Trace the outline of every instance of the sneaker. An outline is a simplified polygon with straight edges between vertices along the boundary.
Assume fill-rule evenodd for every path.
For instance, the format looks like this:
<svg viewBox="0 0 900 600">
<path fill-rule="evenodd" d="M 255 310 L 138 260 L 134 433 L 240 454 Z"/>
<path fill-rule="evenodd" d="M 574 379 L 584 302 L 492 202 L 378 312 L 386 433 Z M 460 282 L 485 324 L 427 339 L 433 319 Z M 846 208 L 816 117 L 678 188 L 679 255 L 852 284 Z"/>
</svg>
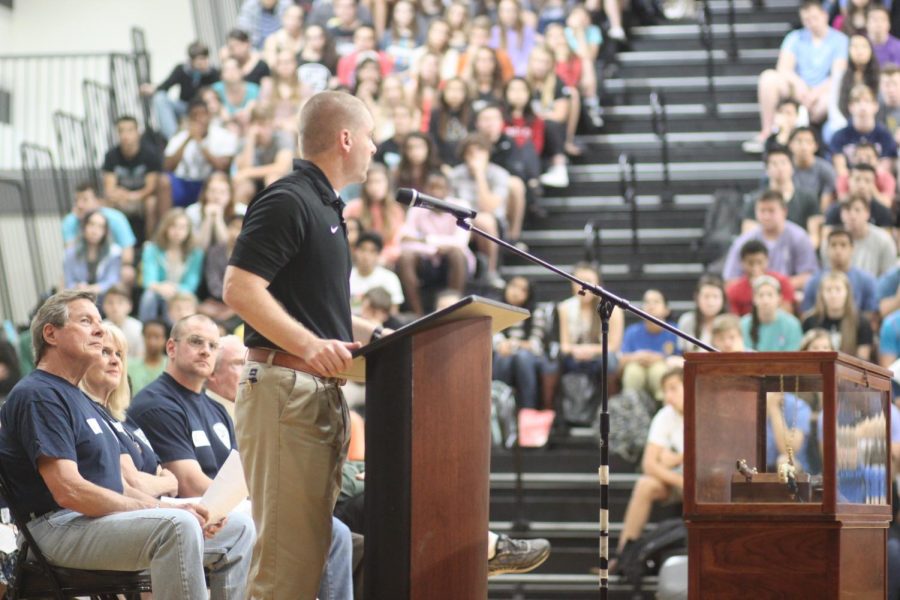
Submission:
<svg viewBox="0 0 900 600">
<path fill-rule="evenodd" d="M 604 125 L 603 112 L 600 106 L 594 105 L 587 107 L 587 115 L 589 119 L 593 126 L 597 129 L 601 129 Z"/>
<path fill-rule="evenodd" d="M 550 167 L 547 172 L 541 175 L 539 179 L 541 184 L 548 187 L 563 188 L 568 187 L 569 183 L 569 179 L 566 165 L 558 164 Z"/>
<path fill-rule="evenodd" d="M 486 279 L 489 286 L 495 289 L 500 290 L 504 290 L 506 286 L 506 282 L 498 273 L 494 272 L 488 274 Z"/>
<path fill-rule="evenodd" d="M 488 577 L 501 574 L 520 573 L 530 572 L 542 564 L 549 556 L 551 550 L 549 541 L 541 538 L 528 540 L 511 538 L 506 535 L 500 534 L 496 546 L 496 555 L 488 561 Z"/>
<path fill-rule="evenodd" d="M 608 37 L 613 40 L 617 41 L 622 42 L 626 41 L 626 35 L 624 29 L 621 27 L 611 27 L 608 31 Z"/>
<path fill-rule="evenodd" d="M 764 147 L 764 141 L 754 137 L 742 143 L 742 149 L 745 153 L 750 154 L 762 154 Z"/>
</svg>

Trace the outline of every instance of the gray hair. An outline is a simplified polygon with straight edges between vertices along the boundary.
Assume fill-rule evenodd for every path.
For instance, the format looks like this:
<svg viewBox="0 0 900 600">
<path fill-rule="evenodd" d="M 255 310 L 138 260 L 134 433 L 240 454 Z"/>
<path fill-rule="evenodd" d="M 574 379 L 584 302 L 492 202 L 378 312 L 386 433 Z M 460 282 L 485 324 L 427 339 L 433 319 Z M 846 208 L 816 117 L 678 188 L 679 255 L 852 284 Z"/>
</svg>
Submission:
<svg viewBox="0 0 900 600">
<path fill-rule="evenodd" d="M 96 303 L 96 297 L 93 293 L 81 290 L 66 290 L 53 295 L 42 304 L 33 318 L 30 327 L 35 365 L 39 362 L 43 356 L 47 346 L 43 336 L 43 329 L 48 324 L 58 328 L 64 327 L 69 318 L 69 304 L 75 301 L 83 299 L 88 300 L 92 303 Z"/>
</svg>

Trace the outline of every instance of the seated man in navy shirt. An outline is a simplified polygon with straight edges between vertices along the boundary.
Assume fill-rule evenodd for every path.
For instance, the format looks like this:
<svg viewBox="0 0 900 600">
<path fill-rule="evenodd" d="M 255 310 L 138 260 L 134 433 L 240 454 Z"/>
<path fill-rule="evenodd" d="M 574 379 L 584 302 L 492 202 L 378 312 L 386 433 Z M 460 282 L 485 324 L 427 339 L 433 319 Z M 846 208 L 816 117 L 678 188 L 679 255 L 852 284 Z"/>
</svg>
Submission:
<svg viewBox="0 0 900 600">
<path fill-rule="evenodd" d="M 163 467 L 173 472 L 178 480 L 180 497 L 202 496 L 233 448 L 237 449 L 232 419 L 223 405 L 209 397 L 202 389 L 212 374 L 218 373 L 215 387 L 218 394 L 233 401 L 237 394 L 238 378 L 223 376 L 229 365 L 217 359 L 220 347 L 219 331 L 214 321 L 204 315 L 196 314 L 182 319 L 175 324 L 166 345 L 168 360 L 165 372 L 137 395 L 129 410 L 129 423 L 141 429 L 160 458 Z M 350 531 L 344 524 L 333 521 L 332 541 L 319 592 L 319 598 L 333 600 L 350 597 L 352 588 L 352 546 Z"/>
<path fill-rule="evenodd" d="M 129 411 L 128 420 L 143 431 L 158 455 L 164 467 L 174 473 L 179 482 L 179 496 L 184 497 L 202 496 L 232 450 L 237 448 L 232 419 L 224 407 L 207 396 L 203 391 L 206 381 L 213 372 L 219 348 L 219 333 L 215 322 L 204 315 L 196 314 L 187 317 L 176 323 L 166 344 L 168 362 L 164 373 L 136 396 Z"/>
<path fill-rule="evenodd" d="M 188 503 L 178 506 L 145 497 L 127 496 L 120 469 L 121 444 L 102 414 L 102 409 L 77 387 L 89 367 L 102 356 L 101 319 L 92 294 L 81 291 L 65 291 L 50 297 L 39 310 L 30 325 L 37 369 L 18 383 L 0 411 L 0 460 L 11 483 L 10 501 L 30 517 L 29 528 L 50 563 L 69 568 L 132 571 L 149 569 L 156 600 L 208 597 L 203 565 L 210 566 L 210 584 L 213 598 L 240 600 L 244 598 L 253 536 L 222 523 L 208 524 L 206 508 Z"/>
</svg>

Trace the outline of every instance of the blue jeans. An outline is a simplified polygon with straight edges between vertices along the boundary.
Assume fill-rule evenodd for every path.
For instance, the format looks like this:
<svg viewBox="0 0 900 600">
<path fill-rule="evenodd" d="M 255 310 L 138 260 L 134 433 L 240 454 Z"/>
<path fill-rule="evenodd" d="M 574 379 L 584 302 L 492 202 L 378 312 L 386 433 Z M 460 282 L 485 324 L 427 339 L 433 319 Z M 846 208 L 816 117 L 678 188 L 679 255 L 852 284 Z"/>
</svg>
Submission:
<svg viewBox="0 0 900 600">
<path fill-rule="evenodd" d="M 538 368 L 540 359 L 533 353 L 525 349 L 520 349 L 511 355 L 501 356 L 495 353 L 493 359 L 493 379 L 507 383 L 515 389 L 520 408 L 531 408 L 536 409 L 540 407 L 539 394 Z"/>
<path fill-rule="evenodd" d="M 187 114 L 187 104 L 181 100 L 174 100 L 170 98 L 167 92 L 159 90 L 153 96 L 153 106 L 158 119 L 160 131 L 167 140 L 174 136 L 177 132 L 179 128 L 179 120 Z"/>
<path fill-rule="evenodd" d="M 179 600 L 187 598 L 207 598 L 207 589 L 203 567 L 210 567 L 210 600 L 244 600 L 246 584 L 255 537 L 254 525 L 249 516 L 241 513 L 230 514 L 223 529 L 211 539 L 205 541 L 199 523 L 193 515 L 181 509 L 146 509 L 108 515 L 96 518 L 85 516 L 70 510 L 63 510 L 32 520 L 29 527 L 39 547 L 52 564 L 68 568 L 128 571 L 150 570 L 154 600 Z"/>
<path fill-rule="evenodd" d="M 141 321 L 145 322 L 149 320 L 160 319 L 167 320 L 167 302 L 161 295 L 150 289 L 145 289 L 140 299 L 138 311 L 138 317 Z"/>
<path fill-rule="evenodd" d="M 332 538 L 328 556 L 320 583 L 318 594 L 318 600 L 353 600 L 352 548 L 352 538 L 350 530 L 346 525 L 336 518 L 332 517 Z"/>
</svg>

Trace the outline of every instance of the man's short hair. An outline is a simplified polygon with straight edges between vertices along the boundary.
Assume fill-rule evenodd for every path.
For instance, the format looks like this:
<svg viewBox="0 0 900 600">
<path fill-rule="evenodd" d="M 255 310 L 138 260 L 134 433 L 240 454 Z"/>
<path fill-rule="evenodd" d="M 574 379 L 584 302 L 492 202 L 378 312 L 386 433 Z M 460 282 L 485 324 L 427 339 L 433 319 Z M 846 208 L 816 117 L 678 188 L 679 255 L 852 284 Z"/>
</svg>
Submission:
<svg viewBox="0 0 900 600">
<path fill-rule="evenodd" d="M 179 339 L 188 323 L 193 320 L 203 320 L 218 328 L 214 320 L 207 316 L 201 313 L 196 313 L 182 318 L 174 324 L 170 333 L 170 339 L 175 340 Z"/>
<path fill-rule="evenodd" d="M 47 347 L 46 343 L 43 337 L 43 329 L 48 324 L 58 328 L 64 327 L 69 317 L 69 304 L 75 301 L 83 299 L 96 303 L 96 297 L 93 293 L 82 290 L 66 290 L 52 295 L 42 304 L 33 318 L 30 327 L 35 365 L 41 360 Z"/>
<path fill-rule="evenodd" d="M 92 182 L 88 181 L 81 181 L 76 185 L 75 189 L 75 193 L 78 194 L 85 192 L 89 190 L 96 194 L 96 188 Z"/>
<path fill-rule="evenodd" d="M 853 204 L 859 204 L 865 208 L 867 212 L 870 211 L 869 199 L 868 199 L 861 195 L 855 194 L 857 195 L 852 195 L 846 200 L 840 204 L 840 211 L 849 210 Z"/>
<path fill-rule="evenodd" d="M 736 315 L 732 313 L 725 313 L 717 316 L 713 321 L 711 335 L 714 337 L 730 331 L 736 331 L 741 332 L 741 327 L 740 318 Z"/>
<path fill-rule="evenodd" d="M 170 329 L 167 323 L 160 319 L 148 319 L 143 322 L 142 331 L 145 335 L 146 334 L 148 327 L 158 326 L 162 328 L 165 336 L 167 339 L 170 335 Z"/>
<path fill-rule="evenodd" d="M 888 63 L 879 69 L 881 76 L 889 76 L 894 75 L 900 73 L 900 66 L 893 63 Z M 870 7 L 870 11 L 875 7 Z"/>
<path fill-rule="evenodd" d="M 865 163 L 854 163 L 850 168 L 851 171 L 864 171 L 870 173 L 875 177 L 877 177 L 877 173 L 876 169 L 872 165 Z"/>
<path fill-rule="evenodd" d="M 851 88 L 849 96 L 849 102 L 850 104 L 864 100 L 875 101 L 876 97 L 874 91 L 864 84 L 858 84 Z"/>
<path fill-rule="evenodd" d="M 490 153 L 492 145 L 489 139 L 482 134 L 476 133 L 470 133 L 459 142 L 458 155 L 460 159 L 464 159 L 468 151 L 472 147 L 478 147 Z"/>
<path fill-rule="evenodd" d="M 378 233 L 374 231 L 364 231 L 359 234 L 354 247 L 359 249 L 363 243 L 371 243 L 375 245 L 378 252 L 383 251 L 384 243 L 382 236 Z"/>
<path fill-rule="evenodd" d="M 876 12 L 883 12 L 890 20 L 890 10 L 885 6 L 881 4 L 873 2 L 869 4 L 868 8 L 866 9 L 867 15 Z"/>
<path fill-rule="evenodd" d="M 138 121 L 134 116 L 130 115 L 122 115 L 115 120 L 115 125 L 117 126 L 124 122 L 128 122 L 133 123 L 135 127 L 138 127 Z"/>
<path fill-rule="evenodd" d="M 664 385 L 667 380 L 671 378 L 676 377 L 683 382 L 684 380 L 684 371 L 683 367 L 679 366 L 673 366 L 666 369 L 663 373 L 660 379 L 660 386 Z"/>
<path fill-rule="evenodd" d="M 228 32 L 227 37 L 228 40 L 235 40 L 247 43 L 251 42 L 250 41 L 250 37 L 247 31 L 239 28 L 234 28 Z"/>
<path fill-rule="evenodd" d="M 204 111 L 209 112 L 209 108 L 205 101 L 198 95 L 197 95 L 189 101 L 187 109 L 187 113 L 189 114 L 196 108 L 202 108 Z"/>
<path fill-rule="evenodd" d="M 392 300 L 389 292 L 383 286 L 377 286 L 369 290 L 363 295 L 363 299 L 368 302 L 370 307 L 376 310 L 380 310 L 388 312 L 393 308 Z"/>
<path fill-rule="evenodd" d="M 264 103 L 255 105 L 251 112 L 250 119 L 251 123 L 266 123 L 274 120 L 274 108 L 272 104 Z"/>
<path fill-rule="evenodd" d="M 740 249 L 740 259 L 742 260 L 749 255 L 762 254 L 768 256 L 769 253 L 767 248 L 763 242 L 759 240 L 749 240 L 743 244 Z"/>
<path fill-rule="evenodd" d="M 111 296 L 118 296 L 122 297 L 126 299 L 130 302 L 132 302 L 132 295 L 128 289 L 124 286 L 120 284 L 117 284 L 110 287 L 106 292 L 104 298 Z"/>
<path fill-rule="evenodd" d="M 800 105 L 798 101 L 793 98 L 789 97 L 783 99 L 778 102 L 776 109 L 777 110 L 787 105 L 791 105 L 794 107 L 795 111 L 799 111 Z"/>
<path fill-rule="evenodd" d="M 854 149 L 854 153 L 859 151 L 861 149 L 866 149 L 871 150 L 875 152 L 876 156 L 879 156 L 880 154 L 877 147 L 873 143 L 866 141 L 864 141 L 857 144 Z"/>
<path fill-rule="evenodd" d="M 339 132 L 344 129 L 353 129 L 363 126 L 363 115 L 369 111 L 366 105 L 359 99 L 345 91 L 325 91 L 314 94 L 303 106 L 299 119 L 299 135 L 301 156 L 305 158 L 319 155 L 332 149 L 336 146 Z"/>
<path fill-rule="evenodd" d="M 789 137 L 789 144 L 800 134 L 805 133 L 809 133 L 812 137 L 817 146 L 819 145 L 819 140 L 817 135 L 814 129 L 810 127 L 806 126 L 801 126 L 794 129 L 794 130 Z"/>
<path fill-rule="evenodd" d="M 827 237 L 827 242 L 830 243 L 833 238 L 841 237 L 845 237 L 852 247 L 853 243 L 853 239 L 851 234 L 846 230 L 840 227 L 836 227 L 830 231 Z"/>
<path fill-rule="evenodd" d="M 811 8 L 816 8 L 824 11 L 825 10 L 822 4 L 819 0 L 804 0 L 799 7 L 799 11 L 803 12 Z"/>
<path fill-rule="evenodd" d="M 776 146 L 770 149 L 767 153 L 765 157 L 765 164 L 768 165 L 769 161 L 772 156 L 781 155 L 786 156 L 790 162 L 793 160 L 792 154 L 787 147 Z"/>
<path fill-rule="evenodd" d="M 188 57 L 192 60 L 199 57 L 208 57 L 210 53 L 208 46 L 204 43 L 200 41 L 193 41 L 188 47 L 187 51 Z"/>
<path fill-rule="evenodd" d="M 784 197 L 782 193 L 776 190 L 770 189 L 764 191 L 757 200 L 757 204 L 761 202 L 777 202 L 782 208 L 786 207 L 786 203 Z"/>
</svg>

